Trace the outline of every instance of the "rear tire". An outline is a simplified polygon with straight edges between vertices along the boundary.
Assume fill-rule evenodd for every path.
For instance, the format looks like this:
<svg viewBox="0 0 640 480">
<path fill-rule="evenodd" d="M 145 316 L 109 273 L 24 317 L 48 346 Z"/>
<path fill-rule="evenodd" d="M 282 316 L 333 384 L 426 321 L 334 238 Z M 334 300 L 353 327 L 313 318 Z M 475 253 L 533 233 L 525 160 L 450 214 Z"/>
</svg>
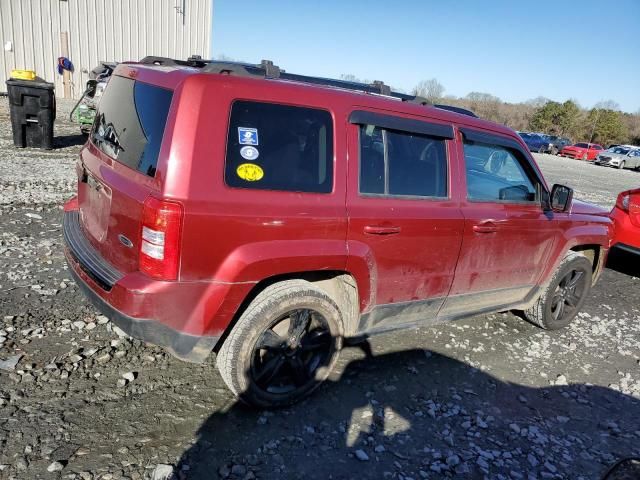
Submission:
<svg viewBox="0 0 640 480">
<path fill-rule="evenodd" d="M 535 325 L 547 330 L 554 330 L 562 328 L 569 324 L 580 310 L 588 295 L 592 284 L 592 264 L 586 257 L 578 252 L 569 251 L 561 262 L 548 285 L 544 289 L 541 295 L 534 305 L 524 312 L 526 318 Z"/>
<path fill-rule="evenodd" d="M 304 280 L 288 280 L 267 287 L 249 304 L 219 351 L 217 357 L 217 365 L 223 379 L 230 390 L 244 402 L 259 408 L 275 408 L 293 404 L 311 393 L 328 377 L 338 357 L 342 344 L 342 320 L 339 308 L 325 291 Z"/>
</svg>

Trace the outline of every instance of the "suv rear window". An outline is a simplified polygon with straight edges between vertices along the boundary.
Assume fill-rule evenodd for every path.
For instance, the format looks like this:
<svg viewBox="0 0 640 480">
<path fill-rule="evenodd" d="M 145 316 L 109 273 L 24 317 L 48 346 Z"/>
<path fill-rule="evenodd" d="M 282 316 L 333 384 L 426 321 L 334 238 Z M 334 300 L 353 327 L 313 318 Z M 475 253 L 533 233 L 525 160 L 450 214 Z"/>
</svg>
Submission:
<svg viewBox="0 0 640 480">
<path fill-rule="evenodd" d="M 137 170 L 151 177 L 155 175 L 160 147 L 172 98 L 172 91 L 119 76 L 112 76 L 100 102 L 91 136 L 92 142 L 103 152 L 120 163 Z"/>
<path fill-rule="evenodd" d="M 316 109 L 248 101 L 235 101 L 232 107 L 227 143 L 225 178 L 227 185 L 241 188 L 326 193 L 331 192 L 333 183 L 333 139 L 332 118 L 328 111 Z"/>
</svg>

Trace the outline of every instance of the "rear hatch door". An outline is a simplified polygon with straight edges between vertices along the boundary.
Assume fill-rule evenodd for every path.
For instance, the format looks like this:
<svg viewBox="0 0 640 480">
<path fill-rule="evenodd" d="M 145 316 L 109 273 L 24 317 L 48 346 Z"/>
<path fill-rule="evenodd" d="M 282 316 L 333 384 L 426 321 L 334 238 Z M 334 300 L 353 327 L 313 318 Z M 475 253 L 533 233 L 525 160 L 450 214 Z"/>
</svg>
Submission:
<svg viewBox="0 0 640 480">
<path fill-rule="evenodd" d="M 93 128 L 89 140 L 83 149 L 78 167 L 78 196 L 81 224 L 87 238 L 103 258 L 123 273 L 137 270 L 143 205 L 146 198 L 160 187 L 159 180 L 155 178 L 165 128 L 172 99 L 172 90 L 115 75 L 110 80 L 100 103 Z"/>
</svg>

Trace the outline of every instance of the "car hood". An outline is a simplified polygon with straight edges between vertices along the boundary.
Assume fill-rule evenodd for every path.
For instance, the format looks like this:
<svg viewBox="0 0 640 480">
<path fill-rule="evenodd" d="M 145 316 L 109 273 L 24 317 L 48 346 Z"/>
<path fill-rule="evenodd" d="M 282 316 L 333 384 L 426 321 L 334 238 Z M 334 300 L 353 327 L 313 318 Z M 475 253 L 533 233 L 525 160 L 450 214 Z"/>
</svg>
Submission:
<svg viewBox="0 0 640 480">
<path fill-rule="evenodd" d="M 571 214 L 581 214 L 603 216 L 608 216 L 610 211 L 605 208 L 598 205 L 580 200 L 574 199 L 572 202 Z"/>
<path fill-rule="evenodd" d="M 623 154 L 608 152 L 603 152 L 599 154 L 599 156 L 612 158 L 619 159 L 624 158 L 628 155 L 624 154 Z"/>
</svg>

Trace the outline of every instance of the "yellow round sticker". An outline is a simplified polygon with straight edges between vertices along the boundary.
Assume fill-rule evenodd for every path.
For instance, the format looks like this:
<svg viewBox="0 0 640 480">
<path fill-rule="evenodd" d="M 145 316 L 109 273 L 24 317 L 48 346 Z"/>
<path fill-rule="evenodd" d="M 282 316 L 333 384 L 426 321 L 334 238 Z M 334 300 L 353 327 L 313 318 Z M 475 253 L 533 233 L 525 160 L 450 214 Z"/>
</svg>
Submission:
<svg viewBox="0 0 640 480">
<path fill-rule="evenodd" d="M 245 163 L 238 166 L 236 171 L 238 176 L 243 180 L 252 182 L 261 180 L 264 176 L 264 172 L 262 168 L 255 164 L 249 163 Z"/>
</svg>

